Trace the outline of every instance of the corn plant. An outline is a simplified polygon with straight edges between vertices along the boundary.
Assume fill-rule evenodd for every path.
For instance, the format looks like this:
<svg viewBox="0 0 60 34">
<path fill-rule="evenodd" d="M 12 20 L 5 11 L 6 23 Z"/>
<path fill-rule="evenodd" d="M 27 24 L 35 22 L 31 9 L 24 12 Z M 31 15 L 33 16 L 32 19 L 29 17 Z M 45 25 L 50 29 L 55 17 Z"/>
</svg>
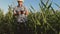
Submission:
<svg viewBox="0 0 60 34">
<path fill-rule="evenodd" d="M 37 11 L 30 3 L 30 7 L 29 10 L 30 12 L 27 18 L 28 18 L 28 20 L 26 24 L 28 25 L 26 27 L 27 29 L 26 28 L 27 34 L 60 34 L 60 9 L 59 11 L 57 10 L 55 11 L 52 6 L 52 3 L 53 3 L 60 8 L 60 6 L 58 4 L 54 3 L 54 2 L 49 3 L 50 0 L 46 0 L 46 3 L 43 2 L 43 0 L 40 0 L 40 4 L 39 2 L 38 5 L 40 9 L 40 10 Z M 16 27 L 17 23 L 16 25 L 17 21 L 16 23 L 15 19 L 13 15 L 13 11 L 11 6 L 9 6 L 8 11 L 5 15 L 4 15 L 2 10 L 0 8 L 0 34 L 14 34 L 14 32 L 16 31 Z"/>
</svg>

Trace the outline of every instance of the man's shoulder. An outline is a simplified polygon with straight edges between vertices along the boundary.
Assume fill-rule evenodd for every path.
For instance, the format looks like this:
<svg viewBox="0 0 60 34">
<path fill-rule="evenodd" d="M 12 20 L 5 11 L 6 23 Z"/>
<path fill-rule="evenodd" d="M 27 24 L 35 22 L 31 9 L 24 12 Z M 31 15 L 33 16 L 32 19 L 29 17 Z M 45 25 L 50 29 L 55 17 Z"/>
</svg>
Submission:
<svg viewBox="0 0 60 34">
<path fill-rule="evenodd" d="M 24 5 L 23 4 L 24 9 L 26 9 L 28 8 Z"/>
<path fill-rule="evenodd" d="M 15 6 L 14 9 L 17 9 L 17 6 Z"/>
<path fill-rule="evenodd" d="M 26 8 L 26 6 L 22 6 L 25 8 Z"/>
</svg>

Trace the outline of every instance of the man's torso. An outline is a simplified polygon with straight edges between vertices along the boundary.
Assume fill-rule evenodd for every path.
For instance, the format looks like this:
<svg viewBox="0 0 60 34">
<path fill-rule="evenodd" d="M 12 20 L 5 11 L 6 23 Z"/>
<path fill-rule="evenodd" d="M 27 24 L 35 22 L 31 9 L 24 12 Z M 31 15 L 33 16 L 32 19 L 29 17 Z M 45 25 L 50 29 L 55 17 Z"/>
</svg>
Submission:
<svg viewBox="0 0 60 34">
<path fill-rule="evenodd" d="M 17 6 L 15 9 L 16 13 L 22 12 L 24 13 L 22 13 L 18 15 L 17 16 L 16 20 L 17 18 L 17 22 L 25 22 L 25 21 L 27 18 L 25 14 L 22 14 L 25 13 L 25 7 L 24 6 L 20 7 Z"/>
</svg>

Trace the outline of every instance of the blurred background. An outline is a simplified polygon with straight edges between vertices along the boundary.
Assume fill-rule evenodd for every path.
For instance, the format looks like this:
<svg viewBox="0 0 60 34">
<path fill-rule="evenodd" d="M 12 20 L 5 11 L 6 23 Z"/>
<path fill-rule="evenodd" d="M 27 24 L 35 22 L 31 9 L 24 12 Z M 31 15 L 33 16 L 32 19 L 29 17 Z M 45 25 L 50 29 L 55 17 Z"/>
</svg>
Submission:
<svg viewBox="0 0 60 34">
<path fill-rule="evenodd" d="M 26 22 L 27 25 L 26 28 L 27 33 L 30 34 L 60 34 L 60 0 L 24 0 L 24 4 L 27 8 L 29 12 L 27 24 Z M 17 2 L 17 0 L 0 0 L 0 34 L 14 34 L 14 33 L 16 30 L 16 25 L 17 25 L 15 21 L 15 17 L 13 15 L 13 8 L 18 5 Z"/>
<path fill-rule="evenodd" d="M 14 7 L 17 6 L 17 0 L 7 0 L 3 1 L 5 0 L 0 0 L 0 8 L 4 10 L 4 12 L 5 14 L 8 10 L 8 6 L 11 5 Z M 28 8 L 30 7 L 30 3 L 35 9 L 39 10 L 39 6 L 38 5 L 40 2 L 40 0 L 24 0 L 24 5 Z M 58 4 L 59 6 L 60 4 L 60 0 L 56 1 L 58 0 L 50 0 L 49 3 L 52 1 L 52 7 L 57 10 L 59 10 L 59 9 L 54 3 Z M 43 0 L 44 4 L 47 0 Z"/>
</svg>

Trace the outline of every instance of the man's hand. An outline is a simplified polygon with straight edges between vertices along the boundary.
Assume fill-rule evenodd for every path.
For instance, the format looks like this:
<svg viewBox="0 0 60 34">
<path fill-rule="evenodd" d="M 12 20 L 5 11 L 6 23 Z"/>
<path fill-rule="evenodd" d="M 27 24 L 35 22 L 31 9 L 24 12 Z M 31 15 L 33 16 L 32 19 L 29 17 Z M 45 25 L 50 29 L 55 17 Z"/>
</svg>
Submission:
<svg viewBox="0 0 60 34">
<path fill-rule="evenodd" d="M 14 13 L 14 17 L 15 16 L 18 14 Z"/>
<path fill-rule="evenodd" d="M 20 11 L 15 13 L 16 16 L 22 13 Z"/>
<path fill-rule="evenodd" d="M 20 10 L 18 13 L 19 14 L 21 14 Z"/>
<path fill-rule="evenodd" d="M 27 11 L 26 11 L 25 14 L 27 17 L 29 12 Z"/>
</svg>

